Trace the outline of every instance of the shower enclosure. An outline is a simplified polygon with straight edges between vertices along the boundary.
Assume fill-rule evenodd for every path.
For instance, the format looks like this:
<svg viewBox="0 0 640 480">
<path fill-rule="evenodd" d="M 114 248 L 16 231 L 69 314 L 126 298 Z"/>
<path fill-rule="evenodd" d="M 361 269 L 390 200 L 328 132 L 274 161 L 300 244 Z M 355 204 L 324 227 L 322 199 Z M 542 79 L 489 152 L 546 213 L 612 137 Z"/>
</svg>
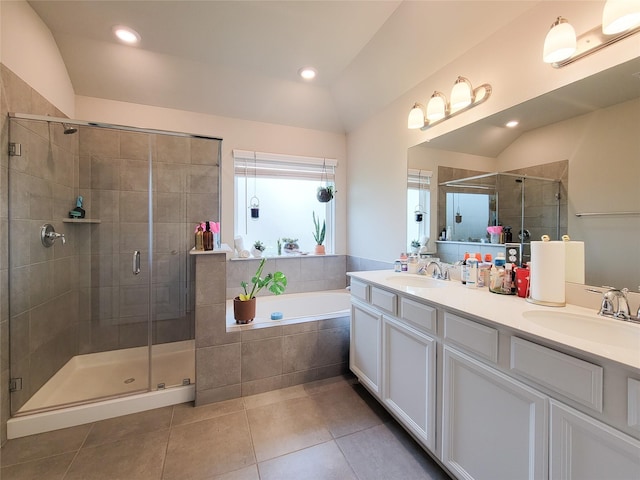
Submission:
<svg viewBox="0 0 640 480">
<path fill-rule="evenodd" d="M 194 383 L 194 271 L 188 252 L 192 246 L 195 225 L 204 220 L 219 221 L 221 139 L 217 138 L 24 114 L 10 114 L 9 129 L 9 275 L 11 414 L 16 417 L 157 390 L 186 387 Z M 76 205 L 84 209 L 84 216 L 69 218 Z"/>
<path fill-rule="evenodd" d="M 488 241 L 487 226 L 501 225 L 511 231 L 513 243 L 519 243 L 523 261 L 530 260 L 530 241 L 540 239 L 542 235 L 549 235 L 552 240 L 560 239 L 566 232 L 567 206 L 561 180 L 535 176 L 519 173 L 508 173 L 504 172 L 477 175 L 440 182 L 439 197 L 439 223 L 452 228 L 454 240 L 469 242 L 481 242 Z"/>
</svg>

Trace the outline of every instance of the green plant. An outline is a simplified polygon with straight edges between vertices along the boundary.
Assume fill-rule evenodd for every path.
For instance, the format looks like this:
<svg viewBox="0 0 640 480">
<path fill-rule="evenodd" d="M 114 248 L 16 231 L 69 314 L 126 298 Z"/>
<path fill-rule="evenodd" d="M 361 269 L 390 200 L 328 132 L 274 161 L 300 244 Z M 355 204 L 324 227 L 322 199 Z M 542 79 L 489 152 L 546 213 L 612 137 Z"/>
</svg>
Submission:
<svg viewBox="0 0 640 480">
<path fill-rule="evenodd" d="M 255 274 L 251 279 L 252 287 L 249 293 L 247 289 L 249 285 L 247 281 L 242 281 L 240 284 L 245 293 L 238 296 L 241 301 L 248 301 L 255 297 L 258 292 L 264 288 L 268 288 L 273 294 L 278 295 L 284 293 L 287 285 L 287 278 L 282 272 L 278 271 L 273 273 L 268 273 L 263 279 L 261 276 L 266 262 L 266 258 L 263 258 L 260 263 Z"/>
<path fill-rule="evenodd" d="M 330 201 L 334 197 L 335 191 L 334 186 L 330 185 L 326 186 L 319 186 L 317 190 L 317 198 L 319 202 L 325 203 Z"/>
<path fill-rule="evenodd" d="M 415 248 L 419 248 L 421 245 L 419 241 L 414 239 L 414 240 L 411 241 L 411 247 Z"/>
<path fill-rule="evenodd" d="M 281 239 L 285 244 L 288 243 L 295 243 L 299 240 L 296 238 L 287 238 L 285 237 Z"/>
<path fill-rule="evenodd" d="M 254 242 L 253 247 L 254 248 L 259 251 L 261 252 L 265 250 L 266 247 L 265 246 L 260 240 L 256 240 L 258 241 Z"/>
<path fill-rule="evenodd" d="M 320 224 L 319 218 L 316 218 L 315 213 L 313 211 L 313 219 L 315 228 L 315 232 L 312 232 L 317 245 L 322 245 L 325 239 L 326 227 L 326 223 L 323 219 L 321 227 Z"/>
</svg>

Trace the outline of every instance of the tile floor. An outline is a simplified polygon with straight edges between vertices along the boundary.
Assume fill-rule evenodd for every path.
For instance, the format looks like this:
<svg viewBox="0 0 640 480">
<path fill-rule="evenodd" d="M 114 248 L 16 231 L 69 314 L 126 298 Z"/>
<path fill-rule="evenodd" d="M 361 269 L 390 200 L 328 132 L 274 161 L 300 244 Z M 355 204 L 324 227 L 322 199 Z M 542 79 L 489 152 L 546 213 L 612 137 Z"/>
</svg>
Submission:
<svg viewBox="0 0 640 480">
<path fill-rule="evenodd" d="M 195 408 L 190 403 L 167 407 L 85 425 L 8 441 L 1 451 L 0 479 L 5 480 L 103 480 L 197 480 L 288 480 L 334 479 L 339 480 L 450 479 L 447 475 L 406 433 L 353 377 L 344 376 Z"/>
</svg>

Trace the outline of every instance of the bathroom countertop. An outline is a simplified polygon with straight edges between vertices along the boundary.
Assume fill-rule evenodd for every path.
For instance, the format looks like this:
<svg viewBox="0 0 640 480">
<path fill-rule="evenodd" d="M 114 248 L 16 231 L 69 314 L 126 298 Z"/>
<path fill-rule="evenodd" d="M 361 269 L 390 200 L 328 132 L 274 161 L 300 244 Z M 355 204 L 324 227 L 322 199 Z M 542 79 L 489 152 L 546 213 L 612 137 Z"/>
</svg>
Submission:
<svg viewBox="0 0 640 480">
<path fill-rule="evenodd" d="M 404 273 L 398 273 L 388 270 L 348 272 L 349 276 L 405 295 L 437 304 L 448 310 L 454 311 L 518 331 L 526 333 L 560 346 L 594 355 L 640 371 L 640 324 L 599 316 L 595 310 L 568 304 L 563 307 L 550 307 L 533 304 L 515 295 L 500 295 L 491 293 L 486 287 L 473 289 L 466 287 L 457 281 L 438 281 L 419 275 Z M 438 286 L 423 288 L 418 286 L 420 279 Z M 408 285 L 402 285 L 403 279 L 407 280 Z"/>
</svg>

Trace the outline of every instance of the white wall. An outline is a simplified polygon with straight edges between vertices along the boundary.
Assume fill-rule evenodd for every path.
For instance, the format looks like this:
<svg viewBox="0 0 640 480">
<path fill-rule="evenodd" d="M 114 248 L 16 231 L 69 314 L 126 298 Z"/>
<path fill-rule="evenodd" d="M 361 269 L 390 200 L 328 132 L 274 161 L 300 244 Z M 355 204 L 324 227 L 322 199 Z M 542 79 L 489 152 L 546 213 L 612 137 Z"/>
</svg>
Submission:
<svg viewBox="0 0 640 480">
<path fill-rule="evenodd" d="M 75 94 L 64 62 L 50 31 L 26 1 L 22 0 L 1 1 L 0 28 L 0 61 L 52 103 L 66 115 L 73 119 L 74 115 Z"/>
<path fill-rule="evenodd" d="M 347 136 L 348 165 L 348 253 L 376 260 L 391 261 L 405 248 L 406 216 L 404 212 L 407 157 L 407 149 L 455 129 L 635 57 L 640 53 L 640 36 L 635 35 L 562 69 L 554 69 L 541 61 L 544 38 L 553 20 L 560 14 L 570 19 L 579 35 L 600 24 L 603 2 L 575 1 L 571 2 L 541 2 L 525 14 L 427 79 Z M 406 129 L 408 112 L 415 101 L 426 102 L 434 90 L 449 91 L 457 75 L 467 76 L 473 84 L 490 83 L 493 87 L 493 94 L 486 103 L 446 121 L 424 132 Z M 477 168 L 471 161 L 465 168 Z M 369 240 L 375 235 L 376 242 Z"/>
<path fill-rule="evenodd" d="M 202 114 L 197 113 L 87 97 L 76 96 L 76 118 L 109 123 L 190 133 L 223 138 L 222 167 L 222 242 L 233 245 L 234 199 L 233 163 L 232 150 L 239 149 L 307 156 L 334 158 L 338 160 L 338 166 L 336 170 L 336 228 L 335 237 L 336 253 L 344 254 L 346 250 L 346 194 L 346 140 L 343 134 L 325 132 Z"/>
</svg>

